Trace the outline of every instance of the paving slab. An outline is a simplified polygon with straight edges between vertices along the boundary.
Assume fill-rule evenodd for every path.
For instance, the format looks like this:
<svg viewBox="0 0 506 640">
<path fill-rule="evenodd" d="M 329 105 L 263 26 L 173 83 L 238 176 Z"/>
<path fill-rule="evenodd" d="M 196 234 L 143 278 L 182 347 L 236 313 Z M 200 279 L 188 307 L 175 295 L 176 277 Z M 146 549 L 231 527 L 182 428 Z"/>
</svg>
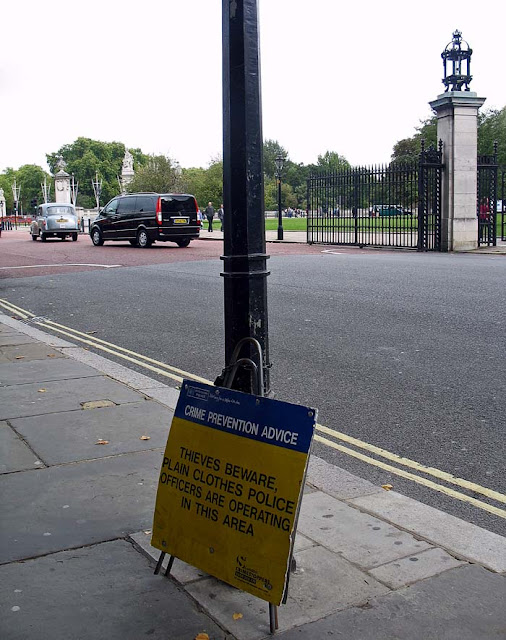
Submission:
<svg viewBox="0 0 506 640">
<path fill-rule="evenodd" d="M 209 576 L 205 572 L 176 558 L 173 563 L 171 571 L 171 576 L 181 584 L 184 585 Z M 150 544 L 151 538 L 151 529 L 131 534 L 129 537 L 139 549 L 149 558 L 156 563 L 160 556 L 160 551 Z M 294 548 L 295 553 L 315 546 L 317 544 L 297 532 Z M 162 569 L 165 570 L 169 560 L 169 555 L 166 555 L 162 563 Z"/>
<path fill-rule="evenodd" d="M 25 562 L 0 566 L 0 598 L 3 603 L 1 627 L 3 640 L 37 640 L 42 639 L 63 640 L 135 640 L 146 638 L 153 640 L 192 640 L 200 633 L 206 632 L 211 640 L 225 640 L 226 634 L 195 605 L 193 601 L 170 580 L 153 575 L 153 566 L 126 541 L 120 540 L 76 550 L 63 552 Z"/>
<path fill-rule="evenodd" d="M 375 496 L 367 496 L 349 501 L 365 510 L 389 521 L 430 541 L 436 546 L 443 547 L 452 554 L 464 559 L 471 560 L 500 573 L 506 571 L 506 538 L 460 519 L 456 517 L 423 504 L 403 495 L 391 491 Z"/>
<path fill-rule="evenodd" d="M 162 461 L 162 451 L 147 451 L 86 462 L 45 468 L 36 471 L 2 475 L 2 490 L 0 494 L 0 563 L 4 563 L 126 536 L 130 533 L 151 528 L 159 473 Z"/>
<path fill-rule="evenodd" d="M 315 456 L 311 456 L 309 461 L 308 472 L 308 481 L 322 491 L 340 499 L 348 499 L 365 495 L 380 493 L 384 490 L 377 486 L 332 464 L 327 462 L 321 458 Z"/>
<path fill-rule="evenodd" d="M 33 361 L 17 361 L 13 363 L 4 363 L 0 364 L 0 387 L 15 385 L 28 384 L 38 382 L 81 378 L 94 376 L 98 375 L 96 370 L 85 365 L 66 358 L 56 359 L 50 359 L 48 358 L 42 361 L 37 360 Z"/>
<path fill-rule="evenodd" d="M 173 413 L 172 411 L 156 402 L 143 400 L 138 402 L 103 408 L 49 414 L 11 420 L 12 426 L 30 445 L 47 465 L 72 462 L 110 456 L 125 453 L 165 447 Z M 99 439 L 108 441 L 108 445 L 96 445 Z M 149 440 L 141 440 L 146 436 Z"/>
<path fill-rule="evenodd" d="M 96 376 L 69 380 L 43 381 L 32 384 L 14 385 L 0 388 L 0 419 L 10 419 L 76 410 L 81 410 L 81 403 L 99 400 L 109 400 L 117 404 L 140 402 L 143 396 L 125 386 L 106 377 Z"/>
<path fill-rule="evenodd" d="M 139 389 L 143 393 L 147 395 L 168 407 L 175 410 L 179 396 L 179 390 L 174 389 L 169 387 L 159 388 L 148 387 Z"/>
<path fill-rule="evenodd" d="M 304 496 L 297 529 L 304 535 L 362 567 L 371 568 L 427 549 L 430 545 L 378 519 L 357 510 L 322 492 L 316 492 Z"/>
<path fill-rule="evenodd" d="M 0 421 L 0 474 L 20 471 L 23 470 L 34 469 L 43 466 L 40 460 L 28 446 L 19 437 L 6 421 Z"/>
<path fill-rule="evenodd" d="M 287 604 L 279 608 L 279 631 L 287 629 L 313 621 L 354 604 L 366 603 L 372 597 L 387 593 L 389 589 L 359 570 L 342 558 L 321 547 L 312 547 L 296 554 L 297 573 L 291 574 Z M 213 578 L 208 578 L 186 585 L 186 589 L 209 614 L 231 632 L 239 640 L 258 640 L 269 636 L 268 603 Z M 242 613 L 242 618 L 238 621 L 233 619 L 234 613 Z"/>
<path fill-rule="evenodd" d="M 26 361 L 24 362 L 35 360 L 46 360 L 49 358 L 64 358 L 63 354 L 53 348 L 38 342 L 34 343 L 0 347 L 0 362 L 15 362 L 21 360 Z"/>
<path fill-rule="evenodd" d="M 480 567 L 467 565 L 446 572 L 437 577 L 422 581 L 414 585 L 371 600 L 364 607 L 354 607 L 331 615 L 317 622 L 280 634 L 278 640 L 312 640 L 330 637 L 345 640 L 498 640 L 506 636 L 506 578 L 490 572 Z"/>
<path fill-rule="evenodd" d="M 451 556 L 443 550 L 438 548 L 432 548 L 422 552 L 406 557 L 370 570 L 369 573 L 377 579 L 388 586 L 393 589 L 397 589 L 430 577 L 441 574 L 446 571 L 468 563 L 458 560 Z"/>
<path fill-rule="evenodd" d="M 4 333 L 0 334 L 0 347 L 16 345 L 29 344 L 34 344 L 36 341 L 32 338 L 26 335 L 17 332 L 15 333 Z"/>
<path fill-rule="evenodd" d="M 171 575 L 180 585 L 185 585 L 198 580 L 210 577 L 206 573 L 176 558 L 173 563 L 171 570 Z M 151 537 L 151 529 L 134 533 L 128 536 L 144 555 L 149 558 L 155 563 L 158 561 L 161 551 L 150 545 Z M 162 563 L 162 570 L 160 574 L 164 572 L 167 566 L 170 556 L 166 554 Z"/>
<path fill-rule="evenodd" d="M 62 348 L 61 352 L 82 363 L 86 364 L 115 379 L 125 383 L 137 390 L 156 387 L 161 388 L 168 388 L 164 384 L 156 380 L 145 375 L 127 368 L 127 367 L 107 359 L 99 355 L 80 347 L 74 346 L 70 348 Z"/>
<path fill-rule="evenodd" d="M 10 317 L 0 312 L 0 321 L 7 329 L 15 329 L 18 333 L 40 341 L 51 346 L 58 347 L 70 347 L 74 345 L 67 341 L 42 331 L 34 326 Z"/>
</svg>

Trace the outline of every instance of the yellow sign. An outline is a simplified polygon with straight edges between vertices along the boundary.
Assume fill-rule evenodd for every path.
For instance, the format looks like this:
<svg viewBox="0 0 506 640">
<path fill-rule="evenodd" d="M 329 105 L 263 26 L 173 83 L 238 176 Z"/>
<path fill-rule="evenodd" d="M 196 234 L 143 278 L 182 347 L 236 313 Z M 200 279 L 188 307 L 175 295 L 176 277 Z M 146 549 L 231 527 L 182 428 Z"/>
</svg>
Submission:
<svg viewBox="0 0 506 640">
<path fill-rule="evenodd" d="M 185 380 L 172 423 L 160 473 L 153 528 L 152 545 L 236 587 L 274 604 L 280 604 L 286 595 L 288 573 L 299 506 L 316 417 L 313 409 Z"/>
</svg>

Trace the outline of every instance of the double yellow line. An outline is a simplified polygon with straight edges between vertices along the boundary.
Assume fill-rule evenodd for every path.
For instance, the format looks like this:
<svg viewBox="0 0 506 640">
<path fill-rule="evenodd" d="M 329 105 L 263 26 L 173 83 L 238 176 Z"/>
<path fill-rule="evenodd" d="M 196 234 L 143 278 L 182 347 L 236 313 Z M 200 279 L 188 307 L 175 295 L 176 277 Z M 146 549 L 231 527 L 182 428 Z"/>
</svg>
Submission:
<svg viewBox="0 0 506 640">
<path fill-rule="evenodd" d="M 453 498 L 470 504 L 501 518 L 506 518 L 506 510 L 439 483 L 443 482 L 482 496 L 491 501 L 506 504 L 506 495 L 435 468 L 424 465 L 320 424 L 317 424 L 314 439 L 324 445 L 387 472 L 412 481 Z M 157 374 L 179 382 L 186 378 L 209 384 L 213 383 L 206 379 L 100 339 L 44 318 L 38 318 L 32 313 L 0 298 L 0 307 L 24 320 L 53 331 L 94 348 L 110 354 L 142 367 Z M 413 473 L 402 468 L 403 466 L 418 473 Z M 435 478 L 438 482 L 430 479 Z"/>
</svg>

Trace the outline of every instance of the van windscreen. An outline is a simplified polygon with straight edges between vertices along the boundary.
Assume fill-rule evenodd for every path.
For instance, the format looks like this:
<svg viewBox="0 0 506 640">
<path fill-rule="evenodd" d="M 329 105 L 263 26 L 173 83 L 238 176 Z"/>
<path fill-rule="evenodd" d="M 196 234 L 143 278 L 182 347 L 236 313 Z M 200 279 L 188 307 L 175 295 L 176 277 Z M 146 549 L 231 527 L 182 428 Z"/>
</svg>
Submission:
<svg viewBox="0 0 506 640">
<path fill-rule="evenodd" d="M 167 214 L 184 214 L 188 215 L 196 212 L 194 196 L 178 195 L 172 196 L 161 196 L 162 213 Z"/>
</svg>

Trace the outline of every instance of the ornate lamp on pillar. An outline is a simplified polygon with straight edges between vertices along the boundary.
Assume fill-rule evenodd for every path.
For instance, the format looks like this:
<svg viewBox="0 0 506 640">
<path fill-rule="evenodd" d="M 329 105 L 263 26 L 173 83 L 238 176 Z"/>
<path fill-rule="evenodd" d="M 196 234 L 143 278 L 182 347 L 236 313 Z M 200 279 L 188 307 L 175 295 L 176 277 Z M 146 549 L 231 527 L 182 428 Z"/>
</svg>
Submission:
<svg viewBox="0 0 506 640">
<path fill-rule="evenodd" d="M 470 63 L 472 51 L 467 42 L 462 40 L 462 33 L 456 29 L 453 34 L 453 39 L 446 47 L 441 56 L 443 60 L 444 70 L 444 77 L 442 81 L 446 88 L 444 92 L 453 91 L 462 91 L 462 86 L 465 85 L 465 91 L 470 91 L 469 87 L 472 77 L 470 74 Z M 451 73 L 448 75 L 448 64 L 451 63 Z M 465 65 L 465 74 L 463 71 Z"/>
<path fill-rule="evenodd" d="M 444 77 L 442 81 L 446 90 L 429 104 L 437 115 L 437 138 L 443 141 L 442 213 L 441 226 L 441 250 L 446 251 L 464 251 L 476 248 L 478 241 L 478 225 L 476 212 L 477 192 L 477 124 L 478 110 L 486 100 L 468 89 L 471 81 L 470 66 L 472 50 L 466 42 L 462 40 L 461 31 L 455 30 L 452 40 L 441 54 L 444 66 Z"/>
</svg>

